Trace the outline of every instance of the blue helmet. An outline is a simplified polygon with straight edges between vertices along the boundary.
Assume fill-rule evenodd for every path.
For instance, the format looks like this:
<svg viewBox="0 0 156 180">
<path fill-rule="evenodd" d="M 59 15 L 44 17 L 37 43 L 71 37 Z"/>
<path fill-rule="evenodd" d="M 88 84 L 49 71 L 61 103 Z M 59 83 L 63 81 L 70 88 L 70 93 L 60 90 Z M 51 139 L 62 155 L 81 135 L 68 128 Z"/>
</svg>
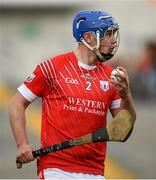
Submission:
<svg viewBox="0 0 156 180">
<path fill-rule="evenodd" d="M 113 16 L 109 13 L 104 11 L 82 11 L 78 13 L 77 13 L 74 18 L 73 25 L 73 35 L 77 41 L 77 42 L 81 42 L 81 38 L 82 38 L 85 32 L 92 32 L 97 33 L 95 32 L 99 31 L 99 34 L 100 38 L 104 37 L 106 31 L 108 31 L 110 27 L 116 29 L 120 28 L 119 27 L 116 21 Z"/>
<path fill-rule="evenodd" d="M 109 13 L 104 11 L 81 11 L 75 15 L 73 23 L 73 35 L 77 41 L 78 43 L 82 43 L 86 46 L 91 50 L 95 52 L 97 55 L 98 60 L 102 62 L 106 61 L 112 58 L 116 52 L 118 48 L 119 44 L 119 27 L 116 21 L 113 16 Z M 116 39 L 116 43 L 114 48 L 108 52 L 106 53 L 101 53 L 99 49 L 100 47 L 100 38 L 104 38 L 107 33 L 107 32 L 111 32 L 111 36 L 112 34 Z M 87 32 L 92 32 L 95 34 L 96 40 L 97 42 L 95 46 L 91 46 L 90 44 L 85 41 L 84 37 L 84 33 L 86 33 Z M 107 44 L 106 44 L 107 46 L 109 45 Z M 109 44 L 110 46 L 112 45 L 110 44 Z"/>
</svg>

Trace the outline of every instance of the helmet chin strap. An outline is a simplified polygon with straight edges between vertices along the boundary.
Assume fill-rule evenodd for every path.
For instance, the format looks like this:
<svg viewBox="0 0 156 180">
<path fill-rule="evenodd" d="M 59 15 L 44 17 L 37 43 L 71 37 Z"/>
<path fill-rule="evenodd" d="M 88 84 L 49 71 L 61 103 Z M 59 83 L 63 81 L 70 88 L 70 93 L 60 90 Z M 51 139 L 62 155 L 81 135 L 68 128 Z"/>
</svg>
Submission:
<svg viewBox="0 0 156 180">
<path fill-rule="evenodd" d="M 96 35 L 95 36 L 97 40 L 97 42 L 96 46 L 93 46 L 93 47 L 88 44 L 84 39 L 82 36 L 81 41 L 81 42 L 88 47 L 88 48 L 96 53 L 99 61 L 103 62 L 106 61 L 111 58 L 113 55 L 110 57 L 111 53 L 105 54 L 103 53 L 102 55 L 99 50 L 100 44 L 100 31 L 96 31 Z M 109 56 L 110 58 L 108 58 Z M 107 56 L 108 54 L 108 57 Z"/>
</svg>

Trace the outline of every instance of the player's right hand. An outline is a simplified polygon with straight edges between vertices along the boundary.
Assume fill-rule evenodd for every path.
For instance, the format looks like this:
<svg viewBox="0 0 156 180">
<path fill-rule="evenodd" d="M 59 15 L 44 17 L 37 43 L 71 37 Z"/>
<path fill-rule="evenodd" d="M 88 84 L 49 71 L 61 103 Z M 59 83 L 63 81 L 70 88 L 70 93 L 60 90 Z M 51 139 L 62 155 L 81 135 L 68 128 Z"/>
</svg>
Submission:
<svg viewBox="0 0 156 180">
<path fill-rule="evenodd" d="M 16 154 L 16 159 L 21 162 L 23 163 L 27 163 L 33 161 L 35 159 L 32 154 L 32 152 L 34 149 L 31 145 L 27 144 L 24 144 L 20 146 L 19 145 L 18 150 Z"/>
</svg>

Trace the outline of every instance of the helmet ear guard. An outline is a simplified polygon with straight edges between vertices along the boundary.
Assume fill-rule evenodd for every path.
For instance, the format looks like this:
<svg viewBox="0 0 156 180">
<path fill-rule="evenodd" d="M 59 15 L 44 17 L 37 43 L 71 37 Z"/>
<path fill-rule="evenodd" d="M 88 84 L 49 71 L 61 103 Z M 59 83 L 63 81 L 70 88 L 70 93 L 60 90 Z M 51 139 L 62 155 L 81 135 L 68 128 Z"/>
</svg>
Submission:
<svg viewBox="0 0 156 180">
<path fill-rule="evenodd" d="M 73 23 L 73 35 L 78 43 L 82 43 L 97 54 L 99 60 L 102 61 L 106 61 L 113 57 L 116 51 L 117 51 L 117 47 L 115 47 L 113 51 L 114 52 L 112 52 L 105 54 L 100 53 L 99 49 L 100 45 L 100 39 L 105 37 L 106 33 L 111 30 L 116 30 L 117 32 L 119 31 L 119 27 L 116 21 L 112 16 L 112 15 L 104 11 L 82 11 L 75 15 L 75 17 Z M 97 45 L 92 47 L 92 46 L 86 42 L 84 38 L 84 33 L 86 32 L 92 32 L 94 33 L 97 40 Z M 117 33 L 118 35 L 116 36 L 117 40 L 117 46 L 119 45 L 119 33 Z"/>
</svg>

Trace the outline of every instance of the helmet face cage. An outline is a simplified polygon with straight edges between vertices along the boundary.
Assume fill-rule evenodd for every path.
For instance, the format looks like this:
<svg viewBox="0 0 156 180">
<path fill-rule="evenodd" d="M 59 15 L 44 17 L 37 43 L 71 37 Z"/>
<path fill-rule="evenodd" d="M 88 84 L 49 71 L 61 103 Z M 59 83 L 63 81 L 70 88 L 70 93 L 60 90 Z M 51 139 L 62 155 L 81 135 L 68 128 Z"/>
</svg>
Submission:
<svg viewBox="0 0 156 180">
<path fill-rule="evenodd" d="M 115 35 L 116 39 L 116 46 L 111 54 L 113 53 L 113 56 L 115 53 L 119 45 L 119 27 L 116 21 L 112 16 L 112 15 L 104 11 L 82 11 L 75 15 L 75 17 L 73 23 L 73 35 L 78 43 L 81 43 L 85 32 L 93 32 L 96 36 L 97 30 L 99 33 L 99 37 L 100 39 L 105 37 L 107 33 L 107 32 L 112 31 L 114 37 Z"/>
<path fill-rule="evenodd" d="M 109 27 L 107 31 L 105 33 L 103 37 L 104 39 L 106 35 L 107 37 L 107 35 L 111 37 L 110 38 L 112 37 L 116 39 L 115 47 L 114 47 L 112 52 L 111 52 L 107 54 L 112 54 L 114 57 L 114 55 L 116 52 L 119 46 L 120 38 L 119 28 L 117 27 Z M 111 44 L 105 44 L 103 45 L 111 46 Z"/>
</svg>

